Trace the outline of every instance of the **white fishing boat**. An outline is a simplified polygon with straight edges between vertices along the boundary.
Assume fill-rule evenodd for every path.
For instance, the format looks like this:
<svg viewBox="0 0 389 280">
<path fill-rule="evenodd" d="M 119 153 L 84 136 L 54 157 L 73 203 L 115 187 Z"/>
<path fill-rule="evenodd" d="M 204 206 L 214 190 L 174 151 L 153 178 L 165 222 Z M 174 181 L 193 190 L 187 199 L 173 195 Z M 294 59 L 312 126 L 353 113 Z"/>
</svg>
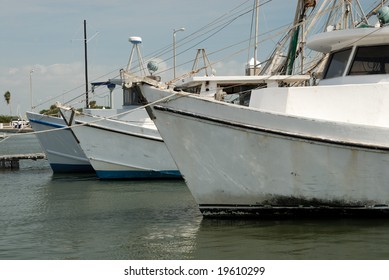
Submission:
<svg viewBox="0 0 389 280">
<path fill-rule="evenodd" d="M 26 112 L 27 117 L 33 130 L 34 130 L 42 148 L 46 155 L 49 163 L 54 173 L 95 173 L 85 154 L 70 129 L 66 128 L 67 126 L 63 118 L 45 115 L 33 112 Z"/>
<path fill-rule="evenodd" d="M 84 109 L 82 114 L 69 107 L 61 106 L 61 112 L 71 130 L 79 141 L 83 150 L 100 179 L 181 179 L 182 177 L 155 125 L 142 106 L 143 102 L 139 90 L 130 86 L 123 85 L 123 105 L 121 109 L 99 110 L 92 110 Z M 139 60 L 140 68 L 144 67 L 140 53 L 139 46 L 142 41 L 140 37 L 130 37 L 130 41 L 133 45 L 127 69 L 130 69 L 133 56 L 136 50 Z M 123 78 L 113 82 L 122 85 Z M 155 65 L 150 65 L 153 70 L 157 69 Z"/>
<path fill-rule="evenodd" d="M 378 12 L 382 26 L 377 27 L 337 30 L 316 35 L 308 41 L 308 47 L 319 52 L 329 53 L 329 58 L 322 78 L 318 86 L 293 87 L 268 87 L 252 91 L 249 107 L 218 101 L 212 96 L 201 95 L 170 89 L 163 84 L 144 79 L 134 78 L 152 109 L 150 113 L 200 209 L 204 216 L 252 216 L 256 217 L 277 216 L 387 216 L 389 212 L 389 175 L 387 171 L 389 164 L 389 29 L 383 16 L 389 14 L 389 8 L 385 7 Z M 262 77 L 266 80 L 272 77 Z"/>
<path fill-rule="evenodd" d="M 97 176 L 101 179 L 168 179 L 181 178 L 181 175 L 171 156 L 154 123 L 152 123 L 144 108 L 137 110 L 137 106 L 126 106 L 122 109 L 114 110 L 84 110 L 83 114 L 75 114 L 71 108 L 61 107 L 61 111 L 69 123 L 69 127 L 79 141 L 82 148 L 94 169 Z"/>
</svg>

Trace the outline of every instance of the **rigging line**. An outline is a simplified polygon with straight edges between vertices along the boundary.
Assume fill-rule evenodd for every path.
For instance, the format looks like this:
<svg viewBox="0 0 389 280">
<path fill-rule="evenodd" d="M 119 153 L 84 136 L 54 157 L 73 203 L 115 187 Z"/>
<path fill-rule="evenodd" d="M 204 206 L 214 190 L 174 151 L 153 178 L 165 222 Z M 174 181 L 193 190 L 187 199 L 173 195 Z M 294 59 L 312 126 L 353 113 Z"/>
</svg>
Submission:
<svg viewBox="0 0 389 280">
<path fill-rule="evenodd" d="M 181 42 L 190 37 L 202 31 L 207 29 L 223 20 L 226 20 L 224 19 L 227 15 L 228 16 L 230 17 L 231 11 L 235 11 L 232 15 L 242 13 L 240 12 L 246 9 L 246 8 L 236 11 L 237 8 L 242 6 L 252 0 L 248 0 L 234 8 L 225 14 L 216 19 L 212 22 L 204 26 L 198 30 L 194 32 L 180 40 Z M 171 47 L 171 43 L 170 45 L 166 47 L 161 49 L 160 53 L 159 50 L 152 53 L 144 57 L 146 57 L 158 55 L 164 55 L 162 54 L 170 53 Z M 184 45 L 208 33 L 220 26 L 221 24 L 214 28 L 213 28 L 209 31 L 207 31 L 199 36 L 190 40 L 189 42 L 186 42 L 180 45 Z M 266 2 L 261 4 L 262 5 L 267 4 L 267 2 L 271 2 L 273 0 L 270 0 Z M 248 8 L 250 9 L 244 13 L 246 14 L 252 10 L 252 8 Z"/>
<path fill-rule="evenodd" d="M 259 44 L 276 37 L 284 33 L 284 32 L 289 29 L 284 29 L 284 27 L 289 26 L 289 24 L 278 28 L 276 28 L 267 32 L 262 34 L 261 36 L 265 36 L 266 35 L 271 34 L 271 36 L 267 37 L 260 41 L 259 40 Z M 232 59 L 230 58 L 237 55 L 243 52 L 248 50 L 251 46 L 247 46 L 233 53 L 228 54 L 222 58 L 210 64 L 213 65 L 228 59 Z M 217 50 L 213 52 L 208 53 L 207 56 L 209 57 L 216 54 L 228 49 L 242 44 L 243 43 L 247 43 L 248 39 L 242 41 Z M 190 60 L 182 63 L 177 66 L 182 66 L 186 65 L 190 63 L 193 64 L 194 60 L 195 59 Z M 283 28 L 282 30 L 276 33 L 273 32 L 280 29 Z M 159 73 L 163 73 L 170 70 L 168 69 L 164 70 L 166 71 L 162 71 Z"/>
<path fill-rule="evenodd" d="M 231 11 L 234 11 L 233 15 L 234 14 L 238 14 L 239 10 L 237 11 L 236 9 L 242 6 L 252 0 L 248 0 L 243 3 L 239 5 L 234 8 L 227 13 L 221 16 L 209 24 L 203 27 L 180 40 L 181 41 L 185 40 L 187 38 L 192 37 L 203 30 L 208 28 L 224 19 L 227 15 L 231 14 Z M 165 54 L 170 53 L 171 49 L 171 45 L 170 45 L 155 51 L 148 55 L 144 56 L 146 61 L 156 56 L 161 56 Z M 201 34 L 201 35 L 194 38 L 189 41 L 184 43 L 184 45 L 212 31 L 213 30 L 210 30 L 205 33 Z M 173 58 L 171 57 L 167 59 L 164 60 L 167 61 Z M 122 68 L 125 66 L 121 67 Z"/>
<path fill-rule="evenodd" d="M 234 18 L 229 21 L 223 26 L 208 36 L 204 39 L 192 46 L 179 53 L 178 54 L 178 55 L 184 53 L 193 48 L 204 42 L 219 32 L 224 29 L 235 21 L 239 18 L 251 12 L 251 9 L 248 11 L 243 12 Z M 268 0 L 258 6 L 262 6 L 271 2 L 272 2 L 272 0 Z"/>
<path fill-rule="evenodd" d="M 355 40 L 356 41 L 350 42 L 351 43 L 347 46 L 351 46 L 360 41 L 363 40 L 363 39 L 368 37 L 382 29 L 384 27 L 380 27 L 378 28 L 373 28 L 375 29 L 371 32 L 362 37 Z"/>
<path fill-rule="evenodd" d="M 272 39 L 287 32 L 291 29 L 295 28 L 295 26 L 290 26 L 290 24 L 285 24 L 285 25 L 273 29 L 260 35 L 262 37 L 270 34 L 270 36 L 268 36 L 262 40 L 261 40 L 257 43 L 262 43 Z M 210 64 L 213 65 L 228 59 L 230 60 L 232 56 L 235 56 L 249 49 L 250 46 L 241 49 L 231 54 L 231 53 L 228 54 L 222 58 Z M 247 42 L 250 39 L 247 39 L 236 43 L 209 53 L 208 56 L 209 57 L 216 54 L 228 49 L 239 45 Z M 182 66 L 191 63 L 193 63 L 194 59 L 182 63 L 178 66 Z M 170 69 L 165 69 L 167 70 L 160 72 L 163 73 L 169 70 Z M 278 30 L 281 30 L 277 32 L 274 32 Z"/>
<path fill-rule="evenodd" d="M 186 37 L 185 38 L 189 37 L 193 34 L 197 33 L 201 31 L 201 28 L 200 30 L 195 32 L 196 33 L 193 33 L 190 35 Z M 166 72 L 167 71 L 169 70 L 167 68 L 166 70 L 161 72 L 162 73 Z M 325 10 L 324 12 L 320 13 L 322 14 L 326 12 Z M 193 39 L 191 40 L 193 41 L 195 39 L 197 39 L 195 38 Z M 166 51 L 164 52 L 166 53 L 170 50 Z M 216 22 L 217 22 L 217 20 L 213 21 Z M 207 33 L 209 32 L 211 31 L 207 31 Z M 202 36 L 205 34 L 200 35 Z M 388 0 L 384 1 L 386 2 Z M 246 0 L 245 4 L 247 2 Z M 242 3 L 241 7 L 243 5 Z M 334 9 L 334 8 L 335 7 L 331 8 Z M 265 2 L 264 4 L 266 4 Z M 251 36 L 250 37 L 251 39 Z"/>
<path fill-rule="evenodd" d="M 251 0 L 248 0 L 243 3 L 237 6 L 233 9 L 231 10 L 227 13 L 214 20 L 214 21 L 209 24 L 204 26 L 204 27 L 188 36 L 184 38 L 186 38 L 190 36 L 200 32 L 200 31 L 209 27 L 224 19 L 224 17 L 225 17 L 231 13 L 231 11 L 236 11 L 237 8 L 241 7 Z M 44 104 L 46 104 L 52 101 L 70 93 L 86 85 L 84 84 L 73 89 L 69 90 L 64 93 L 59 94 L 56 96 L 34 106 L 35 107 L 40 106 Z M 106 76 L 114 72 L 121 68 L 116 68 L 118 69 L 113 70 L 110 72 L 95 79 L 93 79 L 93 81 L 105 76 Z M 193 46 L 193 47 L 203 42 L 211 37 L 210 35 L 209 37 L 197 44 Z M 271 0 L 264 2 L 260 5 L 268 4 L 266 3 L 273 1 Z M 70 102 L 77 98 L 79 98 L 81 95 L 77 97 L 70 100 Z M 170 50 L 166 50 L 163 54 L 167 53 Z M 157 54 L 159 53 L 157 52 L 153 52 Z M 149 55 L 145 57 L 152 56 L 150 55 Z M 237 12 L 233 13 L 236 14 Z M 187 49 L 185 52 L 188 51 Z M 197 38 L 192 39 L 193 40 Z M 248 12 L 244 13 L 245 14 Z M 241 16 L 244 14 L 240 15 Z M 228 23 L 229 24 L 232 22 Z M 180 54 L 183 52 L 179 53 Z"/>
<path fill-rule="evenodd" d="M 84 84 L 81 85 L 68 91 L 67 91 L 64 93 L 59 94 L 56 96 L 45 101 L 35 105 L 34 108 L 48 103 L 56 99 L 76 90 L 86 85 Z M 236 11 L 236 8 L 238 8 L 242 6 L 250 0 L 248 0 L 243 3 L 237 6 L 231 10 L 226 14 L 221 16 L 217 19 L 212 22 L 211 23 L 211 24 L 218 21 L 220 19 L 221 19 L 233 11 Z M 93 81 L 97 80 L 114 72 L 119 70 L 121 68 L 117 68 L 117 69 L 111 71 L 106 74 L 96 78 L 91 81 Z M 166 50 L 165 53 L 166 53 L 170 50 Z M 202 30 L 200 28 L 200 31 L 196 31 L 199 32 Z M 197 32 L 193 33 L 191 34 L 197 34 L 195 33 Z M 147 56 L 153 56 L 151 55 L 153 54 L 149 55 Z M 74 99 L 70 100 L 71 101 L 75 100 Z M 155 53 L 157 52 L 158 55 L 158 51 L 153 53 Z M 116 77 L 119 76 L 118 74 Z M 208 25 L 204 26 L 207 27 L 207 26 Z M 77 99 L 79 97 L 78 95 Z M 210 25 L 209 23 L 208 26 Z M 122 68 L 125 66 L 121 67 Z"/>
<path fill-rule="evenodd" d="M 269 34 L 273 35 L 267 37 L 259 42 L 259 44 L 283 34 L 284 32 L 294 28 L 294 26 L 290 27 L 286 29 L 282 29 L 280 32 L 274 33 L 274 31 L 276 31 L 287 26 L 289 26 L 289 24 L 287 24 L 282 26 L 261 34 L 258 36 L 264 36 Z M 211 56 L 218 53 L 228 49 L 246 42 L 250 40 L 251 39 L 247 39 L 236 43 L 209 53 L 208 56 Z M 235 55 L 249 49 L 251 46 L 247 47 L 246 47 L 231 55 Z M 191 63 L 193 63 L 194 59 L 182 63 L 178 66 L 182 66 Z M 166 71 L 168 71 L 168 68 L 167 70 L 160 72 L 162 73 Z M 224 59 L 222 59 L 217 62 L 220 62 Z M 230 56 L 227 57 L 230 58 Z"/>
<path fill-rule="evenodd" d="M 184 43 L 178 43 L 178 47 L 186 45 L 191 42 L 197 39 L 202 37 L 218 28 L 220 28 L 219 29 L 199 42 L 191 46 L 176 55 L 180 55 L 194 48 L 198 45 L 204 42 L 225 28 L 237 19 L 251 11 L 249 10 L 244 13 L 239 15 L 232 19 L 231 19 L 226 23 L 219 24 L 219 25 L 201 34 L 201 35 L 194 38 Z M 167 54 L 171 52 L 171 48 L 165 50 L 165 52 L 159 54 L 162 55 Z M 178 42 L 182 42 L 186 38 L 191 37 L 191 34 L 183 39 L 182 39 Z M 165 61 L 169 61 L 173 58 L 172 56 L 166 59 L 165 60 Z M 192 34 L 198 33 L 203 30 L 199 30 Z"/>
<path fill-rule="evenodd" d="M 226 19 L 228 15 L 230 17 L 231 12 L 233 12 L 232 15 L 236 14 L 241 11 L 236 9 L 244 5 L 251 0 L 248 0 L 241 4 L 240 4 L 229 11 L 223 15 L 220 16 L 210 23 L 199 28 L 199 29 L 184 37 L 178 43 L 186 40 L 203 31 L 208 29 L 219 22 Z M 170 45 L 164 47 L 149 54 L 145 57 L 152 56 L 161 56 L 165 54 L 170 52 L 172 48 L 172 44 L 168 44 Z M 185 43 L 183 44 L 186 44 L 194 40 L 199 37 L 203 36 L 203 34 L 200 34 L 202 35 L 196 37 Z"/>
<path fill-rule="evenodd" d="M 123 112 L 113 115 L 106 117 L 102 117 L 94 115 L 90 115 L 86 114 L 76 111 L 78 114 L 82 114 L 88 116 L 92 116 L 96 118 L 98 119 L 92 121 L 81 124 L 73 125 L 71 126 L 82 126 L 90 124 L 99 122 L 105 120 L 109 119 L 113 119 L 116 121 L 123 122 L 125 122 L 114 118 L 125 115 L 144 109 L 157 103 L 159 103 L 171 98 L 178 94 L 180 94 L 180 92 L 173 92 L 172 94 L 164 97 L 153 102 L 147 103 L 149 104 L 142 105 L 130 110 L 127 110 Z"/>
<path fill-rule="evenodd" d="M 388 0 L 381 1 L 377 1 L 382 3 L 381 4 L 373 3 L 369 6 L 370 8 L 368 9 L 372 10 L 365 16 L 368 18 L 376 13 L 378 9 L 379 9 L 381 5 L 382 6 L 388 2 Z"/>
<path fill-rule="evenodd" d="M 61 94 L 56 97 L 49 99 L 46 103 L 55 99 L 59 97 L 62 97 L 63 95 L 75 90 L 82 87 L 84 85 L 80 85 L 80 86 L 67 92 Z M 269 0 L 261 4 L 261 6 L 266 4 L 272 1 L 273 0 Z M 198 42 L 195 46 L 207 40 L 210 36 L 209 37 L 203 40 L 199 43 Z M 72 101 L 78 98 L 83 95 L 79 95 L 79 96 L 70 100 L 71 101 Z M 249 12 L 245 12 L 245 13 L 239 15 L 241 16 L 248 13 Z M 246 2 L 240 5 L 241 6 L 242 6 L 249 1 L 246 1 Z M 111 73 L 118 70 L 116 69 L 110 72 Z M 231 24 L 231 21 L 227 24 L 227 25 Z M 221 30 L 220 28 L 220 30 L 214 33 L 215 34 Z M 216 22 L 217 22 L 217 20 L 213 21 Z M 105 76 L 105 75 L 101 76 L 101 77 Z M 239 17 L 238 15 L 237 19 Z M 43 104 L 45 103 L 40 103 Z M 198 30 L 197 32 L 199 32 Z M 107 75 L 109 74 L 105 74 Z"/>
<path fill-rule="evenodd" d="M 218 63 L 227 59 L 231 59 L 231 57 L 243 52 L 244 51 L 246 51 L 248 47 L 245 47 L 231 54 L 231 53 L 222 58 L 211 63 L 209 64 L 212 66 L 216 65 Z M 277 33 L 273 33 L 272 31 L 267 32 L 272 35 L 270 38 L 273 37 L 279 36 L 285 32 L 284 30 L 281 31 Z M 269 39 L 269 38 L 265 38 L 264 40 L 258 42 L 261 43 L 264 41 Z M 166 82 L 166 84 L 172 83 L 171 82 L 171 81 Z M 275 76 L 275 73 L 274 75 L 270 75 L 270 77 Z M 293 28 L 292 26 L 291 28 Z M 277 30 L 276 28 L 275 30 Z M 292 74 L 291 76 L 293 76 Z"/>
<path fill-rule="evenodd" d="M 4 139 L 0 140 L 0 144 L 1 143 L 11 138 L 20 137 L 18 136 L 35 135 L 45 133 L 49 133 L 53 132 L 58 131 L 69 129 L 72 127 L 75 127 L 83 126 L 101 121 L 106 119 L 110 119 L 118 116 L 128 114 L 138 110 L 145 109 L 145 108 L 155 104 L 166 100 L 173 97 L 178 94 L 183 94 L 179 92 L 174 92 L 174 93 L 168 96 L 162 98 L 153 102 L 135 108 L 118 114 L 107 117 L 98 117 L 99 119 L 81 124 L 76 124 L 71 126 L 71 127 L 67 126 L 66 126 L 59 128 L 54 128 L 42 131 L 36 131 L 23 133 L 19 133 L 10 135 L 6 135 Z M 191 94 L 186 94 L 189 95 Z"/>
<path fill-rule="evenodd" d="M 268 34 L 271 34 L 272 36 L 266 38 L 259 42 L 260 43 L 270 39 L 271 40 L 272 38 L 282 34 L 283 33 L 287 32 L 293 29 L 301 23 L 298 23 L 294 26 L 290 26 L 290 24 L 286 24 L 282 26 L 269 31 L 259 35 L 260 36 L 264 36 Z M 208 54 L 208 56 L 212 56 L 212 55 L 223 51 L 227 49 L 243 43 L 248 41 L 249 40 L 244 40 L 242 41 L 223 48 L 215 51 Z M 232 54 L 233 55 L 235 55 L 242 52 L 243 51 L 247 50 L 249 48 L 244 48 Z M 320 15 L 326 14 L 329 10 L 325 10 L 320 12 Z M 282 32 L 275 33 L 273 32 L 279 30 L 282 28 L 284 28 L 287 26 L 289 27 L 280 31 Z M 193 63 L 193 60 L 190 60 L 190 61 L 180 64 L 180 66 L 187 64 L 191 62 Z M 219 60 L 211 64 L 213 65 L 223 60 L 224 60 L 224 58 Z M 227 59 L 231 59 L 230 54 Z M 167 68 L 167 70 L 166 70 L 160 73 L 162 73 L 169 70 Z M 286 37 L 287 35 L 283 36 Z M 266 62 L 261 62 L 264 63 Z"/>
<path fill-rule="evenodd" d="M 236 10 L 236 9 L 232 11 L 237 11 L 231 15 L 238 14 L 238 15 L 240 14 L 247 9 L 249 10 L 243 13 L 247 14 L 246 13 L 251 11 L 255 8 L 247 7 L 249 8 L 243 8 L 240 10 Z M 218 22 L 222 20 L 217 19 L 212 23 L 207 25 L 210 26 L 211 26 L 217 23 Z M 264 5 L 265 4 L 268 2 L 273 1 L 271 0 L 265 3 L 261 3 L 260 6 Z M 242 6 L 248 2 L 250 1 L 246 1 L 246 2 L 240 5 L 241 6 Z M 228 13 L 224 15 L 225 16 L 229 15 L 228 14 Z M 200 31 L 202 31 L 200 30 L 198 31 L 196 32 L 198 33 Z M 229 14 L 231 12 L 230 10 Z M 218 17 L 221 18 L 223 17 Z M 249 0 L 251 1 L 253 0 Z"/>
<path fill-rule="evenodd" d="M 35 105 L 34 106 L 33 108 L 35 108 L 43 105 L 63 97 L 64 96 L 73 92 L 85 86 L 85 83 L 82 84 L 74 88 L 69 90 L 50 98 L 45 100 L 45 101 Z M 95 81 L 99 80 L 101 78 L 109 75 L 113 73 L 118 71 L 121 68 L 118 68 L 96 78 L 92 79 L 92 82 Z M 70 102 L 80 97 L 86 93 L 84 91 L 83 93 L 74 98 L 68 101 Z M 118 77 L 119 75 L 118 73 L 114 78 Z M 90 90 L 87 92 L 89 93 L 92 91 Z"/>
<path fill-rule="evenodd" d="M 188 44 L 188 43 L 209 33 L 218 28 L 220 28 L 214 32 L 210 35 L 208 36 L 204 39 L 191 46 L 176 55 L 180 55 L 194 48 L 198 45 L 204 42 L 225 28 L 233 22 L 239 18 L 243 16 L 252 11 L 252 7 L 251 9 L 240 11 L 239 12 L 241 13 L 234 13 L 238 15 L 231 19 L 230 19 L 226 22 L 224 22 L 200 35 L 200 36 L 194 38 L 184 43 L 179 44 L 178 46 L 182 46 Z M 201 32 L 203 29 L 207 29 L 208 28 L 203 28 L 187 36 L 180 40 L 181 42 L 185 40 L 186 38 L 190 37 L 194 34 Z M 274 0 L 269 0 L 265 2 L 260 4 L 260 6 L 262 6 Z M 170 48 L 163 53 L 162 54 L 170 53 Z M 213 25 L 219 21 L 215 20 L 213 24 L 211 24 Z M 169 57 L 169 58 L 165 60 L 169 60 L 173 57 Z M 205 27 L 211 26 L 211 25 L 210 23 L 209 25 Z M 239 5 L 242 6 L 243 4 Z"/>
</svg>

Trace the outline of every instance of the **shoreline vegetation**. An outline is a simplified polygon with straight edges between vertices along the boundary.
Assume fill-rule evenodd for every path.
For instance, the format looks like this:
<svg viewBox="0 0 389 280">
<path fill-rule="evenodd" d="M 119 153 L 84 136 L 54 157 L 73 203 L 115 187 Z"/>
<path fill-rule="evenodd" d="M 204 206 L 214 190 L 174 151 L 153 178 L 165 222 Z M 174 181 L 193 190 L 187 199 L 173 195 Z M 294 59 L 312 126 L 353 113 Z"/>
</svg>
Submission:
<svg viewBox="0 0 389 280">
<path fill-rule="evenodd" d="M 17 116 L 1 115 L 0 116 L 0 123 L 6 124 L 7 123 L 11 123 L 11 121 L 15 119 L 17 120 L 18 118 Z"/>
<path fill-rule="evenodd" d="M 28 123 L 28 122 L 25 121 L 16 116 L 10 116 L 0 115 L 0 132 L 3 133 L 14 133 L 27 132 L 31 132 L 32 130 Z"/>
<path fill-rule="evenodd" d="M 29 132 L 33 131 L 29 124 L 28 120 L 21 117 L 22 116 L 4 115 L 0 115 L 0 132 L 5 133 L 12 133 Z M 49 109 L 44 109 L 39 112 L 40 114 L 49 115 L 55 116 L 59 114 L 59 108 L 55 105 L 51 105 Z M 89 101 L 89 108 L 94 109 L 104 109 L 104 108 L 108 109 L 111 107 L 106 107 L 98 105 L 95 100 Z M 84 110 L 81 108 L 76 110 L 81 112 Z"/>
</svg>

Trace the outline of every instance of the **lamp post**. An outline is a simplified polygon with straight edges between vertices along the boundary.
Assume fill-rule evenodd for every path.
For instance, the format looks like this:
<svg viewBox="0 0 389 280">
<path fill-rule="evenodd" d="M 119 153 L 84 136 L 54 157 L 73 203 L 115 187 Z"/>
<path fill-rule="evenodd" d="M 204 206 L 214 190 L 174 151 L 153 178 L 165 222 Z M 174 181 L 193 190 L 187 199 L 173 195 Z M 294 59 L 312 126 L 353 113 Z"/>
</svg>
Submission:
<svg viewBox="0 0 389 280">
<path fill-rule="evenodd" d="M 173 62 L 174 60 L 173 64 L 175 65 L 173 65 L 174 73 L 174 80 L 176 77 L 176 33 L 180 31 L 185 31 L 185 28 L 181 28 L 179 29 L 174 29 L 173 32 Z"/>
<path fill-rule="evenodd" d="M 31 111 L 33 111 L 33 103 L 32 88 L 32 74 L 34 71 L 34 69 L 31 69 L 29 73 L 29 83 L 30 95 Z"/>
</svg>

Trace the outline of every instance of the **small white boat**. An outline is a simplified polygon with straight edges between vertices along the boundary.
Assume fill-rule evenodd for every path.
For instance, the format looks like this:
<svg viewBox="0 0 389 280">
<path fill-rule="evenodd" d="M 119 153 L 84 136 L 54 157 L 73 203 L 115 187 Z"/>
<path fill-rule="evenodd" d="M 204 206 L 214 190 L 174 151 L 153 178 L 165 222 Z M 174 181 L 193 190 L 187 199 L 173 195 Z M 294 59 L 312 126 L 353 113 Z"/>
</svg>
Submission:
<svg viewBox="0 0 389 280">
<path fill-rule="evenodd" d="M 76 137 L 99 178 L 104 179 L 181 179 L 182 177 L 156 127 L 147 114 L 145 109 L 140 107 L 144 104 L 139 90 L 128 84 L 123 84 L 123 77 L 119 80 L 111 80 L 107 83 L 114 85 L 119 83 L 123 88 L 123 104 L 121 109 L 97 110 L 84 109 L 83 114 L 77 114 L 76 109 L 60 106 L 61 113 L 69 127 Z M 145 73 L 143 62 L 139 47 L 142 41 L 141 37 L 133 36 L 128 39 L 133 45 L 126 71 L 130 70 L 134 54 L 138 53 L 139 67 Z M 155 71 L 158 67 L 153 65 L 151 71 Z"/>
<path fill-rule="evenodd" d="M 163 85 L 144 80 L 135 79 L 148 102 L 153 102 L 151 115 L 200 209 L 204 216 L 233 217 L 252 216 L 256 217 L 277 216 L 387 216 L 389 212 L 389 108 L 389 27 L 363 28 L 331 31 L 312 37 L 308 44 L 311 49 L 330 54 L 323 78 L 318 86 L 294 87 L 268 87 L 252 91 L 249 107 L 217 101 L 214 97 L 184 92 L 176 92 Z"/>
<path fill-rule="evenodd" d="M 46 155 L 52 169 L 54 173 L 94 173 L 94 171 L 86 156 L 70 129 L 66 128 L 66 123 L 62 118 L 51 116 L 49 116 L 33 112 L 26 112 L 27 117 L 33 130 L 34 130 L 42 148 Z"/>
<path fill-rule="evenodd" d="M 139 90 L 127 84 L 123 84 L 123 76 L 120 80 L 109 80 L 112 85 L 117 84 L 123 86 L 123 104 L 121 109 L 95 110 L 84 109 L 83 113 L 79 114 L 72 108 L 60 106 L 61 113 L 69 127 L 79 141 L 83 150 L 100 179 L 181 179 L 182 177 L 155 125 L 149 117 L 145 109 L 140 107 L 144 104 Z M 145 74 L 139 46 L 142 41 L 141 37 L 133 36 L 128 39 L 133 45 L 126 71 L 130 70 L 134 53 L 138 53 L 139 66 Z M 154 71 L 158 68 L 153 66 Z"/>
<path fill-rule="evenodd" d="M 129 101 L 120 109 L 84 109 L 83 114 L 78 114 L 70 108 L 61 107 L 61 112 L 69 125 L 69 129 L 74 133 L 87 157 L 100 179 L 181 179 L 182 177 L 155 125 L 146 112 L 145 108 L 139 109 L 140 104 L 134 105 L 138 99 L 136 91 L 125 89 L 123 91 L 125 101 Z"/>
</svg>

